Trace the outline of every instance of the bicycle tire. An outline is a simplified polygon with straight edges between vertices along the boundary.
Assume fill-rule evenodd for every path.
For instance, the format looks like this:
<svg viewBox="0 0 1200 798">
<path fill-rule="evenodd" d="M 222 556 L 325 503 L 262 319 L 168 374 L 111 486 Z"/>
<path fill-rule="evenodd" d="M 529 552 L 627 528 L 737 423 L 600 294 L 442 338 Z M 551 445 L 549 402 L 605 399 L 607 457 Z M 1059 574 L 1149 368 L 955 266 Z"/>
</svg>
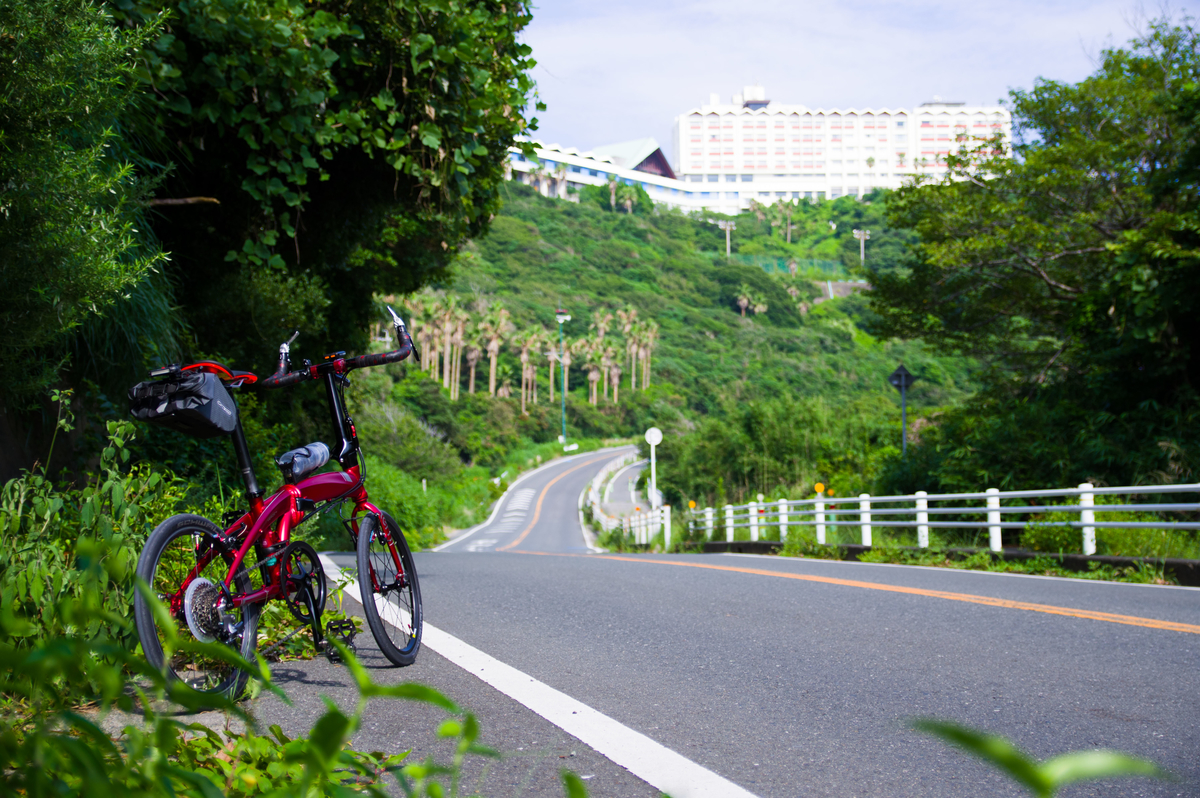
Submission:
<svg viewBox="0 0 1200 798">
<path fill-rule="evenodd" d="M 389 661 L 398 666 L 407 666 L 414 662 L 420 647 L 423 619 L 419 583 L 411 552 L 402 532 L 390 515 L 383 513 L 383 526 L 373 514 L 362 521 L 358 534 L 357 549 L 358 580 L 365 618 L 380 650 Z M 401 565 L 399 570 L 388 544 L 393 542 Z M 381 617 L 381 608 L 389 617 Z"/>
<path fill-rule="evenodd" d="M 202 540 L 218 538 L 222 532 L 217 525 L 199 516 L 183 514 L 165 519 L 150 535 L 138 559 L 137 574 L 166 606 L 176 624 L 174 632 L 181 640 L 190 641 L 198 639 L 189 625 L 184 607 L 184 581 L 197 563 L 197 555 Z M 189 652 L 176 652 L 169 662 L 165 661 L 162 631 L 149 604 L 139 591 L 134 596 L 134 619 L 144 656 L 154 668 L 165 672 L 169 680 L 181 682 L 199 693 L 240 697 L 249 676 L 243 669 Z M 254 661 L 260 605 L 252 604 L 228 614 L 241 626 L 241 633 L 225 644 L 237 651 L 244 659 Z M 232 557 L 225 553 L 214 557 L 195 575 L 217 585 L 225 579 Z M 245 592 L 251 588 L 248 574 L 243 574 L 235 580 L 235 590 Z"/>
</svg>

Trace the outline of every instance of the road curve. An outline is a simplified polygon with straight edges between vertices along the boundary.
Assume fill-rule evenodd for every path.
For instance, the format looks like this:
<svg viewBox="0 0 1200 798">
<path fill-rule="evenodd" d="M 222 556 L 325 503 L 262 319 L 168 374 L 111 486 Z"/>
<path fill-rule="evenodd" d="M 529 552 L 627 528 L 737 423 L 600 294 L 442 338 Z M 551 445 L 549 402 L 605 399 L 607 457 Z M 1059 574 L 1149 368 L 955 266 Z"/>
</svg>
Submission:
<svg viewBox="0 0 1200 798">
<path fill-rule="evenodd" d="M 633 450 L 632 445 L 581 454 L 553 461 L 526 475 L 509 488 L 488 520 L 437 548 L 439 552 L 454 553 L 468 552 L 473 553 L 535 551 L 582 553 L 590 551 L 579 521 L 579 496 L 604 464 Z"/>
</svg>

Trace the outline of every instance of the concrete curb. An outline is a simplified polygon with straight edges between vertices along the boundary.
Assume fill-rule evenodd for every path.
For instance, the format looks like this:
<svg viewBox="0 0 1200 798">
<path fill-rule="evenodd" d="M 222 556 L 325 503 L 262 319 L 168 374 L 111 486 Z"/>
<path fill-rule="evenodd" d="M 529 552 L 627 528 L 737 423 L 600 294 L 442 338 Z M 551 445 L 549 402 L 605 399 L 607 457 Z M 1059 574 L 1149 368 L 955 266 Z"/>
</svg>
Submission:
<svg viewBox="0 0 1200 798">
<path fill-rule="evenodd" d="M 996 552 L 990 552 L 986 549 L 954 548 L 943 550 L 950 560 L 961 560 L 982 552 L 988 552 L 994 561 L 1019 562 L 1048 557 L 1067 570 L 1079 572 L 1088 572 L 1091 563 L 1116 567 L 1132 567 L 1147 565 L 1163 569 L 1166 574 L 1174 578 L 1181 586 L 1200 587 L 1200 560 L 1119 557 L 1095 555 L 1089 556 L 1078 554 L 1048 554 L 1020 550 Z M 783 547 L 779 541 L 711 541 L 703 544 L 703 552 L 708 553 L 732 553 L 771 554 Z M 836 547 L 843 555 L 842 559 L 854 561 L 873 547 L 856 544 L 842 544 Z M 915 547 L 895 547 L 902 550 L 916 552 L 926 551 Z"/>
</svg>

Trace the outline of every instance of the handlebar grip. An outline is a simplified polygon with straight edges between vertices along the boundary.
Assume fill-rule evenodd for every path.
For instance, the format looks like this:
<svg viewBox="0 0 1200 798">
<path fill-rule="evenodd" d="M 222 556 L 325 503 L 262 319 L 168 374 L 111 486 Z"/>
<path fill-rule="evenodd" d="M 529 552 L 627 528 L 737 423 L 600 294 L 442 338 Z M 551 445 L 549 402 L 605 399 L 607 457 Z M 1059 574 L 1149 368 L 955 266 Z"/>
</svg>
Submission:
<svg viewBox="0 0 1200 798">
<path fill-rule="evenodd" d="M 300 370 L 287 373 L 278 373 L 259 382 L 257 385 L 263 388 L 276 388 L 289 386 L 311 378 L 311 373 L 307 370 Z"/>
<path fill-rule="evenodd" d="M 397 362 L 406 358 L 412 351 L 411 341 L 406 339 L 398 349 L 389 352 L 368 354 L 346 359 L 345 363 L 347 370 L 380 365 Z"/>
</svg>

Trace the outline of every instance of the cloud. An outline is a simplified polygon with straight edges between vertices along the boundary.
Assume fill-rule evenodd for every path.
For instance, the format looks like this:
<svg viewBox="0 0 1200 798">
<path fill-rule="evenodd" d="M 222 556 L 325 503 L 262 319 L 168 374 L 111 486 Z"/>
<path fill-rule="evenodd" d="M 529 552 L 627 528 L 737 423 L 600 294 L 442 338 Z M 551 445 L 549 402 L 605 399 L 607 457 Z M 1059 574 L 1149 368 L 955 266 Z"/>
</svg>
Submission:
<svg viewBox="0 0 1200 798">
<path fill-rule="evenodd" d="M 582 148 L 652 135 L 667 147 L 674 117 L 718 92 L 725 103 L 745 85 L 762 82 L 770 99 L 819 107 L 914 106 L 935 96 L 978 103 L 997 102 L 1013 87 L 1029 87 L 1039 77 L 1076 82 L 1094 70 L 1094 59 L 1105 46 L 1124 44 L 1134 33 L 1129 21 L 1137 16 L 1128 2 L 1007 2 L 971 3 L 925 0 L 904 3 L 787 1 L 729 2 L 574 2 L 553 0 L 538 8 L 524 36 L 539 63 L 533 72 L 548 110 L 540 115 L 539 139 Z"/>
</svg>

